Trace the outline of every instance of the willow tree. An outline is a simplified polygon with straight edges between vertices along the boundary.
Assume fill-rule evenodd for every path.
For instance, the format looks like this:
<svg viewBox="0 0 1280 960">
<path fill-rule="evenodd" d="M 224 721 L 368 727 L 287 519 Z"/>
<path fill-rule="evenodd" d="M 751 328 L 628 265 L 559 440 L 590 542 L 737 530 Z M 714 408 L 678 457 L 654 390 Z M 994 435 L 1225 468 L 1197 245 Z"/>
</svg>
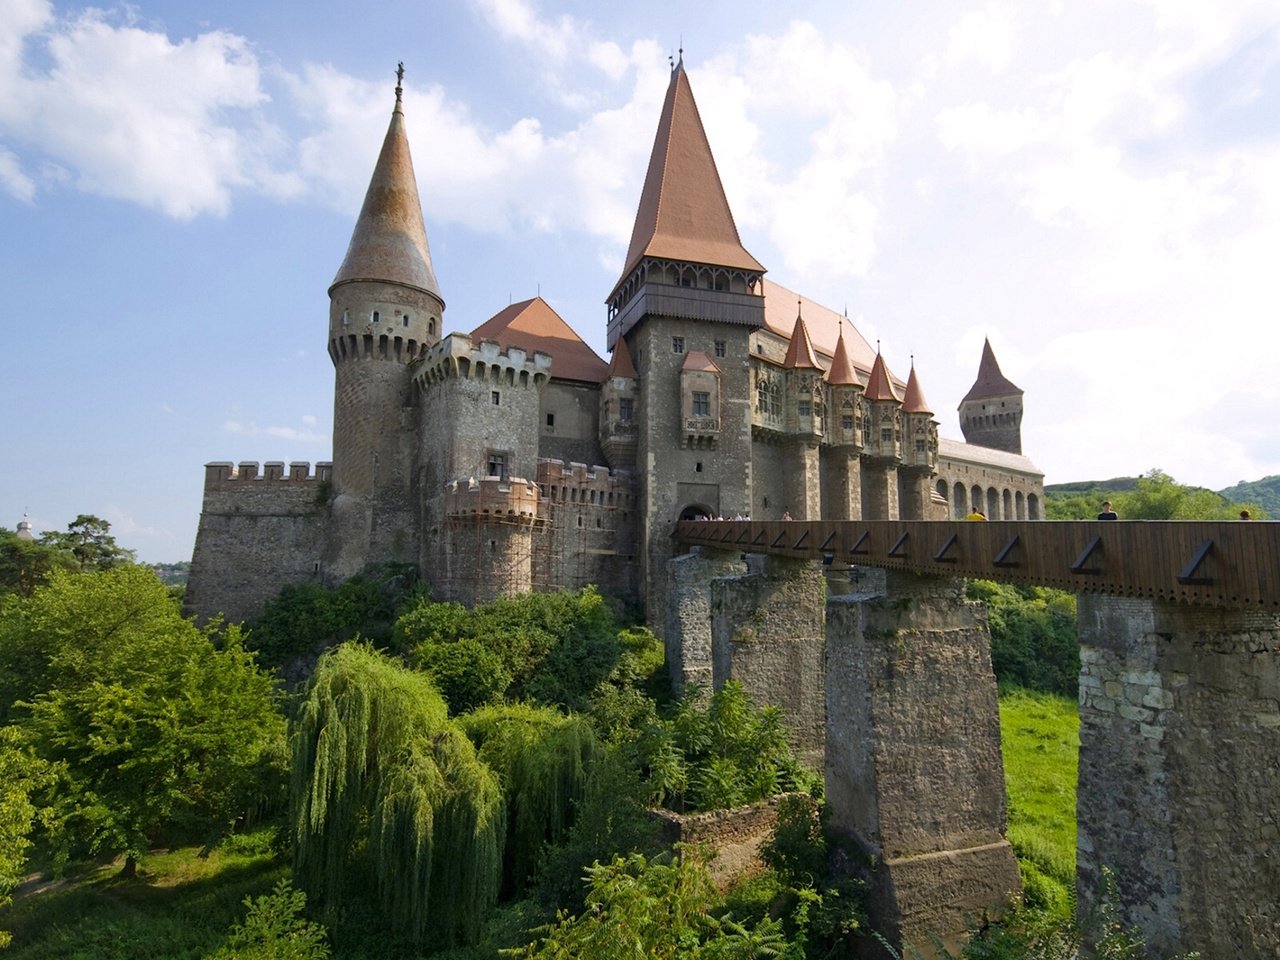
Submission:
<svg viewBox="0 0 1280 960">
<path fill-rule="evenodd" d="M 582 717 L 567 716 L 554 709 L 516 704 L 483 708 L 461 717 L 457 720 L 478 749 L 484 762 L 499 775 L 506 801 L 508 833 L 505 859 L 511 888 L 520 885 L 534 873 L 545 845 L 561 841 L 570 827 L 576 807 L 583 797 L 591 767 L 601 751 L 590 723 Z"/>
<path fill-rule="evenodd" d="M 402 668 L 369 647 L 349 642 L 326 654 L 319 663 L 294 730 L 293 819 L 296 876 L 317 900 L 334 906 L 353 891 L 355 877 L 370 869 L 391 921 L 415 940 L 429 939 L 433 947 L 473 940 L 498 891 L 505 820 L 498 780 L 480 760 L 467 736 L 448 720 L 446 706 L 428 677 Z"/>
</svg>

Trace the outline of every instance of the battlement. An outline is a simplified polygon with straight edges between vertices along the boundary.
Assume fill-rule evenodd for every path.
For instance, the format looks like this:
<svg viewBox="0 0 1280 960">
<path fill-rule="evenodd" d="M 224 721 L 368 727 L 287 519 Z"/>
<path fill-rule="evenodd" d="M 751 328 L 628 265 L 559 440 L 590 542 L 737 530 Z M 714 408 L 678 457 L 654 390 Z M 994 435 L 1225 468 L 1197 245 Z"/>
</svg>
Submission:
<svg viewBox="0 0 1280 960">
<path fill-rule="evenodd" d="M 451 518 L 533 521 L 539 519 L 539 491 L 536 484 L 523 478 L 486 477 L 482 478 L 469 477 L 447 484 L 445 498 L 445 513 Z"/>
<path fill-rule="evenodd" d="M 542 351 L 529 352 L 517 346 L 510 346 L 504 353 L 497 341 L 485 339 L 475 343 L 468 334 L 453 333 L 426 351 L 414 370 L 414 381 L 422 390 L 445 379 L 473 379 L 498 385 L 540 388 L 551 377 L 552 356 Z"/>
<path fill-rule="evenodd" d="M 581 504 L 605 506 L 631 506 L 632 477 L 628 471 L 612 471 L 604 466 L 571 462 L 567 464 L 559 459 L 546 458 L 539 460 L 537 467 L 537 482 L 545 499 L 558 504 Z"/>
<path fill-rule="evenodd" d="M 289 462 L 287 474 L 284 461 L 269 461 L 262 464 L 260 472 L 258 461 L 247 461 L 236 464 L 229 462 L 210 462 L 205 465 L 205 489 L 242 485 L 247 481 L 296 483 L 305 482 L 326 482 L 332 480 L 332 462 L 316 462 L 314 474 L 308 461 Z"/>
</svg>

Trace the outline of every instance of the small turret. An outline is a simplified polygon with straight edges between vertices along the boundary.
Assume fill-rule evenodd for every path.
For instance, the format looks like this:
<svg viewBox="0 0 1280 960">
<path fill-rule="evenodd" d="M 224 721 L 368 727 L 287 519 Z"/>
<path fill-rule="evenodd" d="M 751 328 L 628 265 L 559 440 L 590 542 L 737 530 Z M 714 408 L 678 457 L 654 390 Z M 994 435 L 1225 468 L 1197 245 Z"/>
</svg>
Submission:
<svg viewBox="0 0 1280 960">
<path fill-rule="evenodd" d="M 865 413 L 863 398 L 863 389 L 845 344 L 844 326 L 847 321 L 842 322 L 832 363 L 826 374 L 826 381 L 830 389 L 831 419 L 830 440 L 833 445 L 860 450 L 863 443 L 863 424 Z"/>
<path fill-rule="evenodd" d="M 799 307 L 789 346 L 783 363 L 789 407 L 787 418 L 790 430 L 794 435 L 808 439 L 816 439 L 822 437 L 825 412 L 823 378 L 823 371 L 816 357 L 809 333 Z"/>
<path fill-rule="evenodd" d="M 601 448 L 612 469 L 634 469 L 638 437 L 637 413 L 639 385 L 637 373 L 625 338 L 618 338 L 610 362 L 608 375 L 601 388 L 600 433 Z"/>
<path fill-rule="evenodd" d="M 864 420 L 864 452 L 869 456 L 887 461 L 898 461 L 901 457 L 901 422 L 903 401 L 897 394 L 881 353 L 878 351 L 870 373 L 864 396 L 869 408 L 869 414 Z"/>
<path fill-rule="evenodd" d="M 902 466 L 932 471 L 936 465 L 938 445 L 937 425 L 923 395 L 913 360 L 902 406 L 904 441 L 902 451 Z"/>
<path fill-rule="evenodd" d="M 1002 374 L 989 340 L 985 340 L 977 379 L 958 407 L 961 428 L 967 442 L 976 445 L 1018 454 L 1022 453 L 1020 429 L 1023 413 L 1023 392 Z"/>
</svg>

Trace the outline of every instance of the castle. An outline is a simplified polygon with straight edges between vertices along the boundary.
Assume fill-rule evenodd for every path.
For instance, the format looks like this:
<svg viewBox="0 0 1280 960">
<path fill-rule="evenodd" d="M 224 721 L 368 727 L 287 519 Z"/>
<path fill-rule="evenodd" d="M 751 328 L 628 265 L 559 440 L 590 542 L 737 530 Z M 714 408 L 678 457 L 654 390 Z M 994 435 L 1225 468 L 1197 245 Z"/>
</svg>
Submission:
<svg viewBox="0 0 1280 960">
<path fill-rule="evenodd" d="M 250 618 L 286 584 L 340 581 L 379 561 L 416 564 L 437 598 L 473 603 L 522 591 L 598 584 L 603 591 L 643 599 L 650 623 L 662 624 L 672 526 L 680 518 L 746 515 L 764 519 L 939 519 L 981 509 L 991 519 L 1039 519 L 1044 477 L 1021 452 L 1022 391 L 1004 377 L 987 342 L 977 380 L 959 407 L 966 444 L 942 439 L 913 365 L 904 384 L 847 319 L 773 282 L 739 239 L 682 61 L 674 64 L 623 270 L 607 301 L 607 364 L 540 297 L 510 305 L 468 333 L 443 333 L 444 299 L 433 268 L 406 133 L 401 87 L 349 248 L 329 290 L 328 350 L 336 370 L 332 464 L 210 462 L 185 603 L 198 617 Z"/>
</svg>

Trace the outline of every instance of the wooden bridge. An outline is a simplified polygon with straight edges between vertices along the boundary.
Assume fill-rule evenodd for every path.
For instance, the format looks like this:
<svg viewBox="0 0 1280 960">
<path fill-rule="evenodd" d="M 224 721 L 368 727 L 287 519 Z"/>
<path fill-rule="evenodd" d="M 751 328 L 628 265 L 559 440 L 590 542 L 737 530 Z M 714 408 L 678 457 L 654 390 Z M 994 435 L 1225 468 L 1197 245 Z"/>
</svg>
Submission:
<svg viewBox="0 0 1280 960">
<path fill-rule="evenodd" d="M 679 522 L 674 535 L 681 543 L 725 550 L 902 570 L 920 574 L 984 579 L 1052 587 L 1072 592 L 1170 600 L 1243 609 L 1280 611 L 1280 523 L 1173 521 L 756 521 L 688 520 Z"/>
</svg>

